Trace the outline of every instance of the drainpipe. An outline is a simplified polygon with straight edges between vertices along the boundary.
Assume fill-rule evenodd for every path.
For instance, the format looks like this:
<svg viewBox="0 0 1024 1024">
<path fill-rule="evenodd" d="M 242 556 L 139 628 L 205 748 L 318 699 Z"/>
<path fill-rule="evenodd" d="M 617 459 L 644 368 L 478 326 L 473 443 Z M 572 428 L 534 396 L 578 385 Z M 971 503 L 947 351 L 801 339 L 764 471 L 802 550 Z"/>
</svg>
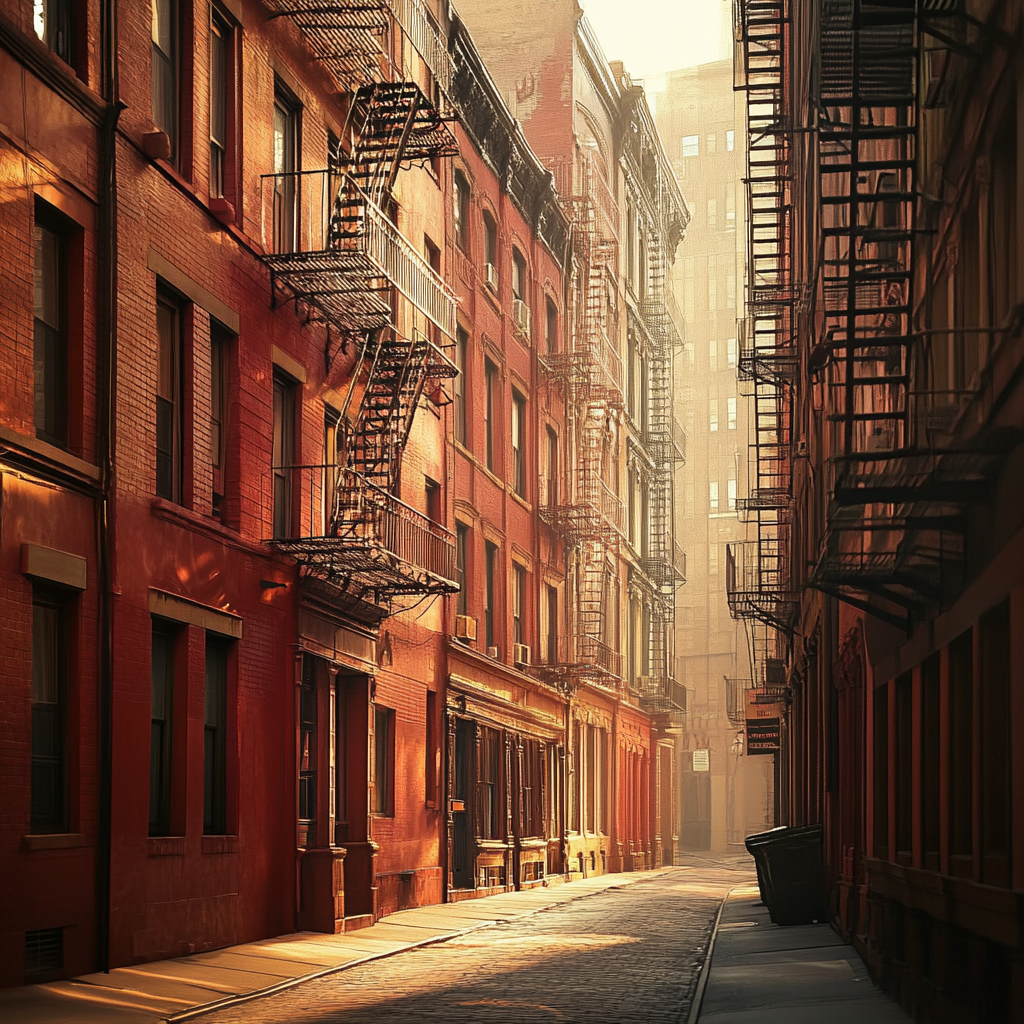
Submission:
<svg viewBox="0 0 1024 1024">
<path fill-rule="evenodd" d="M 102 364 L 98 368 L 98 458 L 101 474 L 101 494 L 97 506 L 97 535 L 99 570 L 99 631 L 98 704 L 99 760 L 96 877 L 96 932 L 98 968 L 104 973 L 110 970 L 110 931 L 113 690 L 113 600 L 114 590 L 112 506 L 116 425 L 117 321 L 117 216 L 116 137 L 118 120 L 125 105 L 119 101 L 116 0 L 103 0 L 101 7 L 101 84 L 106 105 L 100 130 L 97 309 L 99 329 L 97 350 Z"/>
</svg>

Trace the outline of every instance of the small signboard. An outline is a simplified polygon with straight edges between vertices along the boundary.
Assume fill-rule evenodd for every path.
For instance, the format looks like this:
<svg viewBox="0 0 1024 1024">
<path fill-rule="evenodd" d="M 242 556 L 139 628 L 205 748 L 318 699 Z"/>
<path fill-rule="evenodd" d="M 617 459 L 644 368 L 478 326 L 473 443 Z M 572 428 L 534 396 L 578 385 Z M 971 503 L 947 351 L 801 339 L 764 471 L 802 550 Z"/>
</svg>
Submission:
<svg viewBox="0 0 1024 1024">
<path fill-rule="evenodd" d="M 706 772 L 710 771 L 709 749 L 699 749 L 693 751 L 693 759 L 692 770 L 695 772 Z"/>
<path fill-rule="evenodd" d="M 777 703 L 764 703 L 758 699 L 759 695 L 756 690 L 747 691 L 746 704 L 746 751 L 748 755 L 771 754 L 780 750 L 781 705 Z"/>
</svg>

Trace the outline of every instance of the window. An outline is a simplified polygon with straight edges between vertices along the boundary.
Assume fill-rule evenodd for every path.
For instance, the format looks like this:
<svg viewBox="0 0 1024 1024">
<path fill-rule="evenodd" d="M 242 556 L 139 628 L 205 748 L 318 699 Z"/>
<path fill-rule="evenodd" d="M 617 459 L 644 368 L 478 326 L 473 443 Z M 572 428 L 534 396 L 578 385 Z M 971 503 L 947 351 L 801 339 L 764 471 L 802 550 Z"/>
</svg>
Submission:
<svg viewBox="0 0 1024 1024">
<path fill-rule="evenodd" d="M 498 261 L 498 236 L 496 222 L 489 211 L 484 211 L 483 215 L 484 233 L 484 250 L 485 264 L 496 269 Z M 496 273 L 493 287 L 496 291 Z M 492 283 L 488 279 L 488 284 Z"/>
<path fill-rule="evenodd" d="M 298 168 L 299 105 L 282 84 L 276 82 L 273 115 L 273 170 L 274 176 L 273 219 L 273 248 L 275 253 L 285 253 L 295 251 L 297 244 L 297 205 L 296 172 Z"/>
<path fill-rule="evenodd" d="M 557 587 L 548 584 L 545 588 L 546 600 L 546 615 L 545 660 L 547 664 L 552 665 L 556 664 L 558 659 L 557 651 L 558 643 L 558 592 Z"/>
<path fill-rule="evenodd" d="M 323 515 L 323 528 L 325 537 L 331 535 L 335 516 L 335 499 L 337 494 L 339 459 L 344 447 L 344 429 L 342 425 L 340 412 L 325 404 L 324 411 L 324 466 L 323 489 L 324 500 Z"/>
<path fill-rule="evenodd" d="M 710 254 L 707 260 L 707 299 L 708 303 L 707 307 L 709 311 L 715 311 L 718 309 L 717 268 L 717 258 L 715 254 Z"/>
<path fill-rule="evenodd" d="M 714 513 L 718 511 L 719 505 L 719 486 L 717 481 L 709 481 L 709 507 L 711 512 Z"/>
<path fill-rule="evenodd" d="M 60 447 L 67 447 L 68 361 L 67 321 L 68 275 L 66 238 L 40 217 L 45 216 L 37 204 L 35 225 L 33 231 L 35 255 L 34 270 L 34 418 L 37 437 Z"/>
<path fill-rule="evenodd" d="M 458 371 L 453 383 L 454 395 L 454 431 L 455 439 L 463 445 L 467 444 L 466 368 L 467 368 L 468 334 L 465 329 L 458 327 L 456 333 L 456 340 L 455 359 Z"/>
<path fill-rule="evenodd" d="M 734 189 L 732 183 L 728 183 L 725 195 L 725 231 L 735 231 L 736 223 L 736 210 Z"/>
<path fill-rule="evenodd" d="M 485 645 L 489 649 L 495 646 L 495 604 L 497 563 L 498 547 L 491 542 L 487 542 L 485 547 Z"/>
<path fill-rule="evenodd" d="M 727 428 L 730 430 L 735 430 L 737 426 L 737 401 L 736 397 L 727 397 Z"/>
<path fill-rule="evenodd" d="M 504 827 L 499 828 L 499 807 L 498 792 L 499 770 L 501 759 L 501 734 L 496 730 L 480 726 L 479 731 L 479 755 L 477 792 L 478 816 L 478 832 L 481 839 L 492 839 L 504 838 Z"/>
<path fill-rule="evenodd" d="M 67 628 L 65 604 L 56 596 L 40 590 L 35 592 L 33 602 L 32 669 L 31 682 L 31 794 L 30 799 L 31 831 L 36 834 L 66 832 L 68 826 L 67 803 Z"/>
<path fill-rule="evenodd" d="M 729 511 L 736 511 L 737 491 L 737 482 L 734 478 L 727 481 L 727 506 Z"/>
<path fill-rule="evenodd" d="M 497 382 L 497 367 L 489 360 L 485 360 L 485 458 L 487 469 L 495 471 L 494 419 Z"/>
<path fill-rule="evenodd" d="M 973 847 L 972 824 L 973 790 L 973 631 L 968 630 L 955 639 L 949 648 L 949 789 L 951 874 L 971 874 L 972 868 L 971 858 Z"/>
<path fill-rule="evenodd" d="M 225 492 L 227 404 L 228 380 L 228 353 L 232 338 L 224 329 L 212 322 L 210 339 L 211 347 L 211 398 L 210 419 L 211 459 L 213 471 L 213 486 L 212 509 L 214 517 L 221 519 L 223 499 Z"/>
<path fill-rule="evenodd" d="M 175 502 L 182 502 L 183 452 L 183 400 L 182 309 L 178 301 L 166 293 L 157 293 L 157 318 L 158 352 L 156 405 L 156 495 Z"/>
<path fill-rule="evenodd" d="M 272 450 L 273 500 L 273 538 L 278 539 L 288 537 L 292 525 L 291 488 L 295 452 L 294 441 L 296 385 L 290 379 L 275 371 L 273 386 L 273 427 Z"/>
<path fill-rule="evenodd" d="M 425 477 L 425 507 L 427 518 L 433 522 L 440 524 L 443 519 L 442 494 L 440 486 L 437 482 Z"/>
<path fill-rule="evenodd" d="M 176 0 L 151 0 L 152 22 L 151 27 L 152 49 L 151 94 L 153 122 L 158 129 L 166 133 L 170 141 L 170 160 L 176 163 L 178 156 L 178 40 L 179 32 L 178 13 Z"/>
<path fill-rule="evenodd" d="M 527 279 L 527 271 L 525 258 L 517 248 L 513 247 L 512 291 L 514 299 L 525 302 L 526 301 Z"/>
<path fill-rule="evenodd" d="M 718 576 L 720 569 L 720 553 L 718 544 L 711 542 L 708 547 L 708 576 Z"/>
<path fill-rule="evenodd" d="M 710 432 L 717 432 L 719 428 L 718 409 L 718 399 L 709 399 L 709 428 Z"/>
<path fill-rule="evenodd" d="M 74 7 L 72 0 L 33 0 L 33 26 L 37 35 L 55 55 L 69 65 L 74 64 L 74 36 L 75 32 Z"/>
<path fill-rule="evenodd" d="M 717 200 L 714 198 L 708 198 L 706 202 L 707 220 L 707 228 L 712 231 L 717 230 Z"/>
<path fill-rule="evenodd" d="M 734 151 L 735 141 L 735 134 L 734 130 L 727 130 L 725 134 L 726 144 L 726 150 L 730 152 Z"/>
<path fill-rule="evenodd" d="M 224 639 L 208 635 L 206 641 L 204 716 L 204 834 L 221 835 L 227 833 L 227 698 L 228 644 Z"/>
<path fill-rule="evenodd" d="M 454 221 L 454 233 L 456 242 L 464 251 L 469 252 L 469 213 L 470 193 L 469 184 L 462 172 L 456 171 L 454 175 L 453 207 Z"/>
<path fill-rule="evenodd" d="M 223 198 L 227 193 L 234 194 L 234 189 L 229 187 L 228 180 L 233 170 L 234 149 L 230 144 L 234 129 L 233 118 L 228 116 L 233 110 L 235 102 L 233 36 L 232 23 L 216 5 L 210 6 L 210 196 Z"/>
<path fill-rule="evenodd" d="M 873 781 L 873 852 L 875 857 L 885 860 L 889 859 L 888 823 L 889 791 L 888 721 L 888 685 L 884 684 L 874 689 L 873 700 L 873 750 L 872 755 Z"/>
<path fill-rule="evenodd" d="M 303 659 L 299 701 L 298 815 L 308 841 L 317 817 L 317 773 L 318 707 L 316 677 L 316 663 L 313 657 L 306 655 Z"/>
<path fill-rule="evenodd" d="M 395 713 L 392 709 L 376 706 L 374 712 L 374 772 L 373 807 L 375 814 L 387 816 L 394 816 L 394 729 Z"/>
<path fill-rule="evenodd" d="M 522 742 L 521 811 L 521 821 L 520 832 L 523 837 L 539 837 L 543 835 L 545 817 L 542 802 L 542 781 L 544 777 L 543 750 L 540 741 L 527 739 Z"/>
<path fill-rule="evenodd" d="M 734 273 L 728 273 L 725 278 L 725 306 L 728 310 L 734 308 L 736 304 L 736 278 Z"/>
<path fill-rule="evenodd" d="M 712 370 L 717 370 L 718 366 L 718 354 L 719 342 L 717 338 L 713 336 L 709 338 L 709 368 Z"/>
<path fill-rule="evenodd" d="M 151 658 L 151 715 L 150 762 L 149 836 L 163 836 L 170 834 L 171 816 L 173 716 L 174 704 L 175 630 L 167 624 L 154 621 L 152 627 Z"/>
<path fill-rule="evenodd" d="M 699 135 L 688 135 L 683 137 L 682 142 L 682 155 L 684 158 L 691 157 L 695 157 L 699 156 Z"/>
<path fill-rule="evenodd" d="M 524 620 L 527 589 L 527 575 L 525 567 L 513 561 L 513 640 L 515 644 L 523 644 L 525 640 L 525 625 Z"/>
<path fill-rule="evenodd" d="M 558 472 L 558 435 L 549 425 L 546 429 L 546 464 L 545 493 L 542 503 L 552 507 L 557 506 L 559 499 Z"/>
<path fill-rule="evenodd" d="M 558 352 L 558 311 L 554 302 L 549 297 L 546 302 L 546 331 L 545 336 L 547 353 L 552 354 Z"/>
<path fill-rule="evenodd" d="M 429 807 L 436 807 L 438 802 L 438 790 L 440 774 L 441 753 L 439 739 L 438 703 L 436 691 L 428 690 L 426 694 L 425 721 L 426 754 L 425 769 L 425 801 Z"/>
<path fill-rule="evenodd" d="M 467 562 L 470 527 L 463 523 L 456 522 L 456 562 L 458 590 L 456 602 L 456 610 L 458 615 L 468 615 L 467 576 Z"/>
<path fill-rule="evenodd" d="M 526 450 L 526 400 L 522 395 L 513 389 L 512 396 L 511 421 L 511 437 L 513 460 L 513 484 L 515 492 L 522 497 L 526 497 L 527 489 Z"/>
<path fill-rule="evenodd" d="M 726 345 L 727 365 L 730 368 L 735 368 L 737 365 L 737 338 L 729 338 Z"/>
<path fill-rule="evenodd" d="M 711 132 L 707 137 L 707 150 L 708 154 L 717 152 L 717 135 Z"/>
</svg>

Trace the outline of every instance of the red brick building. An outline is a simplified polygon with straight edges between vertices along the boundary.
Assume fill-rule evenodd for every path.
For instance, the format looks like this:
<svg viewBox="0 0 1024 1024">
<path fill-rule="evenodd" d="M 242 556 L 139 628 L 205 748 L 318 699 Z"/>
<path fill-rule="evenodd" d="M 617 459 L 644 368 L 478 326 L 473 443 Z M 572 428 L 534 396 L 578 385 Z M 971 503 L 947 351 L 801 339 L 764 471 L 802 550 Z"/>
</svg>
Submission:
<svg viewBox="0 0 1024 1024">
<path fill-rule="evenodd" d="M 97 0 L 45 0 L 33 6 L 0 3 L 0 60 L 7 89 L 0 98 L 0 165 L 9 188 L 2 229 L 0 461 L 3 685 L 0 689 L 0 984 L 10 985 L 167 957 L 293 931 L 354 929 L 394 910 L 586 870 L 652 863 L 651 722 L 637 704 L 601 691 L 580 699 L 570 674 L 574 611 L 564 533 L 543 524 L 538 509 L 564 501 L 576 473 L 562 388 L 544 377 L 545 362 L 568 350 L 568 224 L 549 173 L 530 151 L 461 26 L 430 5 L 351 4 L 319 18 L 289 0 L 157 0 L 146 8 Z"/>
<path fill-rule="evenodd" d="M 4 220 L 3 451 L 4 705 L 2 982 L 7 983 L 152 959 L 308 927 L 333 930 L 442 895 L 440 768 L 442 614 L 437 600 L 404 616 L 404 606 L 454 589 L 454 541 L 442 524 L 449 499 L 442 384 L 455 370 L 441 347 L 454 332 L 454 297 L 439 275 L 453 137 L 437 114 L 451 76 L 437 24 L 416 4 L 403 28 L 379 10 L 380 32 L 359 29 L 356 17 L 298 31 L 289 5 L 160 3 L 114 10 L 111 4 L 53 2 L 4 6 L 0 49 L 5 65 L 3 168 L 16 187 Z M 390 126 L 399 117 L 413 137 L 401 150 Z M 324 50 L 352 56 L 312 62 Z"/>
</svg>

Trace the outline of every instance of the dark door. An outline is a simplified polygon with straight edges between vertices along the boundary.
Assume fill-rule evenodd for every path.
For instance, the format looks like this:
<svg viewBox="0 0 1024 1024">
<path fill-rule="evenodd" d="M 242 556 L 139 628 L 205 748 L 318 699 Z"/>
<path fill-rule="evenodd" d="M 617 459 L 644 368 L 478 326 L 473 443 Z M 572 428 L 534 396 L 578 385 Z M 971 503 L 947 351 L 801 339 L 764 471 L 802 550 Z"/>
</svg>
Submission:
<svg viewBox="0 0 1024 1024">
<path fill-rule="evenodd" d="M 469 814 L 471 767 L 471 753 L 473 745 L 473 731 L 471 722 L 459 719 L 456 724 L 455 735 L 453 813 L 452 883 L 455 889 L 464 889 L 473 887 L 474 876 L 472 851 L 470 847 L 472 837 L 468 826 Z"/>
<path fill-rule="evenodd" d="M 687 772 L 682 775 L 682 824 L 680 834 L 681 846 L 691 850 L 711 850 L 711 823 L 710 819 L 711 791 L 711 776 L 709 772 Z"/>
</svg>

